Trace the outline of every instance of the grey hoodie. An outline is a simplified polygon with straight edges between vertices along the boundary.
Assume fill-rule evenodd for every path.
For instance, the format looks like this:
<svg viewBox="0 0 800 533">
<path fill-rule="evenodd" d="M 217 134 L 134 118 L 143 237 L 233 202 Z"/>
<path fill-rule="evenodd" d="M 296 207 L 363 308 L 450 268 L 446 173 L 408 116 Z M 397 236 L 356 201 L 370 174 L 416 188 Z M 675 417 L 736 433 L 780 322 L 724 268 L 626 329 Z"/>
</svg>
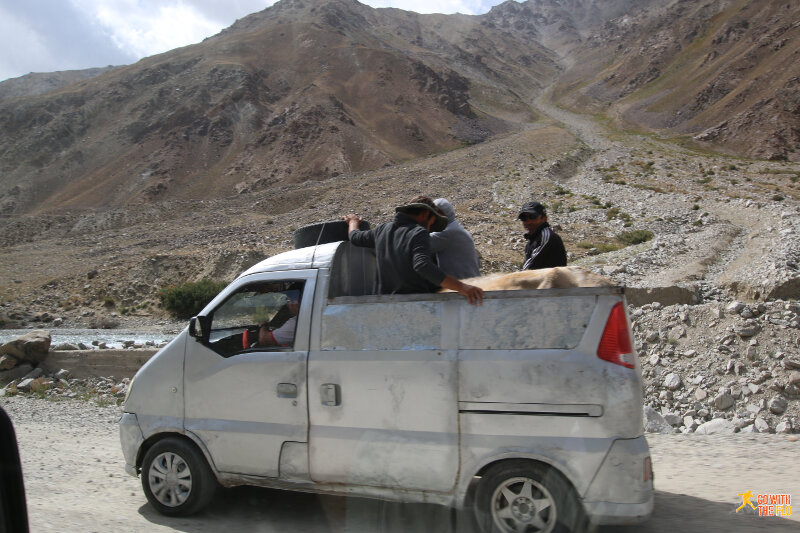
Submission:
<svg viewBox="0 0 800 533">
<path fill-rule="evenodd" d="M 471 234 L 456 220 L 454 208 L 445 198 L 437 198 L 434 203 L 448 219 L 449 223 L 443 231 L 430 233 L 430 244 L 431 250 L 436 257 L 440 268 L 446 273 L 458 279 L 476 277 L 480 275 L 478 254 Z"/>
</svg>

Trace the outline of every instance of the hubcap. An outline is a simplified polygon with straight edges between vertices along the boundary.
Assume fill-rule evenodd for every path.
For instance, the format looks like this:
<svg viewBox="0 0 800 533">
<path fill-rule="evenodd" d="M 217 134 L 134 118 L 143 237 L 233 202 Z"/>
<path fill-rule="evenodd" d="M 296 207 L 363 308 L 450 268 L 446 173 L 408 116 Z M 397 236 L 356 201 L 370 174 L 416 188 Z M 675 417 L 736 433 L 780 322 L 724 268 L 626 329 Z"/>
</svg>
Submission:
<svg viewBox="0 0 800 533">
<path fill-rule="evenodd" d="M 494 522 L 504 533 L 548 533 L 552 531 L 556 523 L 557 511 L 555 500 L 547 488 L 531 478 L 523 477 L 509 478 L 498 486 L 493 495 L 491 509 Z"/>
<path fill-rule="evenodd" d="M 152 461 L 148 474 L 148 481 L 151 492 L 160 503 L 169 507 L 175 507 L 185 503 L 191 492 L 192 485 L 191 472 L 188 465 L 183 458 L 172 452 L 165 452 L 160 454 Z"/>
</svg>

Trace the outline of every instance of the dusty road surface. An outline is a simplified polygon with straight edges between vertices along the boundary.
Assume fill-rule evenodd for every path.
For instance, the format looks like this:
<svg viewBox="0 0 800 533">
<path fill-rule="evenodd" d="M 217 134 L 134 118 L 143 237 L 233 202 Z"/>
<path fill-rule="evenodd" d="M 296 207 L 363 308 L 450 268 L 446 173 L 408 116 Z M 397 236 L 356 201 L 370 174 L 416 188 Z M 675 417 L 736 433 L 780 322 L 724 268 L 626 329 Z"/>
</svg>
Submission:
<svg viewBox="0 0 800 533">
<path fill-rule="evenodd" d="M 17 397 L 1 397 L 0 403 L 14 422 L 22 460 L 31 531 L 38 532 L 214 532 L 224 531 L 329 533 L 350 532 L 474 532 L 469 515 L 430 505 L 402 505 L 360 499 L 310 495 L 251 488 L 221 490 L 212 506 L 195 517 L 175 519 L 157 515 L 147 503 L 138 480 L 124 473 L 117 426 L 119 407 L 98 407 L 82 401 L 57 402 Z M 642 526 L 599 529 L 601 533 L 682 532 L 800 532 L 800 442 L 796 436 L 739 434 L 725 436 L 649 435 L 656 476 L 656 510 L 651 520 Z M 792 518 L 760 517 L 735 511 L 747 490 L 754 494 L 775 493 L 791 494 L 796 501 Z"/>
</svg>

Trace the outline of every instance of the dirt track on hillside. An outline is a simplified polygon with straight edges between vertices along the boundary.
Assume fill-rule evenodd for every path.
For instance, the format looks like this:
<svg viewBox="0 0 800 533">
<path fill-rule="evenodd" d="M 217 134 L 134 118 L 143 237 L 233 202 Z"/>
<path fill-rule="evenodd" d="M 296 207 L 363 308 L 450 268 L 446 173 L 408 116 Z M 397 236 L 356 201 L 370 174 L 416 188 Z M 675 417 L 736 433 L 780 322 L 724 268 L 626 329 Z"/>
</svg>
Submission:
<svg viewBox="0 0 800 533">
<path fill-rule="evenodd" d="M 227 531 L 332 533 L 349 532 L 473 532 L 470 516 L 433 505 L 405 505 L 354 498 L 330 497 L 252 488 L 221 490 L 212 506 L 193 518 L 167 518 L 156 513 L 147 503 L 138 480 L 126 474 L 118 436 L 119 407 L 99 407 L 76 401 L 57 402 L 6 396 L 0 402 L 15 424 L 23 466 L 31 532 L 157 532 L 164 531 L 209 532 Z M 655 513 L 649 522 L 637 527 L 601 528 L 600 533 L 687 532 L 796 532 L 800 526 L 800 504 L 791 520 L 734 513 L 741 500 L 737 495 L 749 490 L 756 494 L 773 492 L 788 493 L 800 499 L 800 439 L 784 435 L 736 435 L 722 436 L 676 435 L 648 435 L 654 464 L 657 494 Z"/>
</svg>

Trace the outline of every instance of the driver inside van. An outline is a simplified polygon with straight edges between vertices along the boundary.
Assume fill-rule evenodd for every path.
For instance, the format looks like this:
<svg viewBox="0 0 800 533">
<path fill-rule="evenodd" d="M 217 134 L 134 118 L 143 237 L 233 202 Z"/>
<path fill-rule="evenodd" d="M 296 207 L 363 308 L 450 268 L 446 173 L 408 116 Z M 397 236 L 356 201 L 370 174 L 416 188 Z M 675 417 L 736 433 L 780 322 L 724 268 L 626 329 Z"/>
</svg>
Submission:
<svg viewBox="0 0 800 533">
<path fill-rule="evenodd" d="M 263 323 L 259 328 L 257 342 L 253 344 L 253 347 L 280 346 L 291 346 L 293 343 L 300 303 L 299 305 L 300 290 L 290 290 L 284 292 L 287 298 L 285 307 L 291 317 L 280 326 L 273 330 L 269 330 L 269 323 Z"/>
</svg>

